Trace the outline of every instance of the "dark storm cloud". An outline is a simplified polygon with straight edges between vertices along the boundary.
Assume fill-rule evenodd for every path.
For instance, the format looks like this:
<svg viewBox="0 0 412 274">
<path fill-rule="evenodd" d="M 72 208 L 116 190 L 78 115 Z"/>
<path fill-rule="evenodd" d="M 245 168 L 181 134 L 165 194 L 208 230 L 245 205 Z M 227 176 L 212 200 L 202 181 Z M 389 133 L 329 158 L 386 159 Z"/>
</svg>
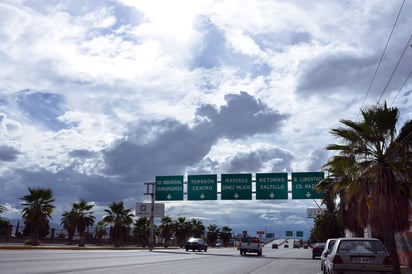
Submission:
<svg viewBox="0 0 412 274">
<path fill-rule="evenodd" d="M 11 162 L 17 159 L 17 158 L 20 153 L 19 151 L 12 147 L 5 145 L 0 145 L 0 161 L 9 162 Z"/>
<path fill-rule="evenodd" d="M 306 65 L 302 75 L 300 78 L 297 91 L 305 93 L 307 91 L 319 93 L 328 94 L 332 91 L 338 89 L 345 89 L 345 91 L 350 93 L 352 92 L 356 93 L 362 91 L 366 91 L 376 65 L 375 61 L 375 57 L 371 56 L 368 57 L 364 56 L 355 57 L 352 55 L 341 54 L 343 55 L 331 55 L 323 56 L 317 60 L 312 60 Z"/>
<path fill-rule="evenodd" d="M 107 169 L 105 170 L 109 174 L 119 174 L 130 178 L 137 178 L 140 180 L 153 180 L 148 175 L 157 175 L 181 173 L 186 165 L 191 165 L 199 161 L 208 152 L 217 138 L 204 125 L 200 125 L 192 129 L 186 125 L 172 119 L 168 119 L 160 121 L 154 121 L 150 122 L 146 121 L 142 122 L 142 127 L 149 131 L 148 127 L 155 131 L 155 138 L 147 143 L 141 143 L 134 141 L 140 138 L 145 138 L 145 136 L 139 136 L 140 132 L 134 132 L 125 140 L 121 140 L 111 149 L 104 152 Z M 133 141 L 131 136 L 136 139 Z"/>
<path fill-rule="evenodd" d="M 323 55 L 316 59 L 312 59 L 302 66 L 302 73 L 299 80 L 297 91 L 301 93 L 307 93 L 307 91 L 326 95 L 336 91 L 343 91 L 347 93 L 358 94 L 365 94 L 371 85 L 368 96 L 378 98 L 391 90 L 399 90 L 403 82 L 407 79 L 410 72 L 410 61 L 412 57 L 412 51 L 410 50 L 411 40 L 410 33 L 400 38 L 401 43 L 389 43 L 384 55 L 381 56 L 383 48 L 371 48 L 367 54 L 353 54 L 353 52 L 344 52 L 328 54 Z"/>
<path fill-rule="evenodd" d="M 225 137 L 231 139 L 243 138 L 249 136 L 261 133 L 268 133 L 273 132 L 280 127 L 282 122 L 287 118 L 287 115 L 283 115 L 270 108 L 263 102 L 257 99 L 245 92 L 241 92 L 240 94 L 229 94 L 225 96 L 226 105 L 221 107 L 219 110 L 210 105 L 204 105 L 199 108 L 197 112 L 197 115 L 207 117 L 210 121 L 210 125 L 219 137 Z"/>
<path fill-rule="evenodd" d="M 181 174 L 188 167 L 196 171 L 196 166 L 209 152 L 212 146 L 221 138 L 237 139 L 251 136 L 262 133 L 273 133 L 280 127 L 286 116 L 281 114 L 270 108 L 265 103 L 244 92 L 238 94 L 230 94 L 224 97 L 227 104 L 218 109 L 211 105 L 204 105 L 199 108 L 197 114 L 205 119 L 192 128 L 175 120 L 169 119 L 158 121 L 142 121 L 129 134 L 125 139 L 118 142 L 110 149 L 104 151 L 104 156 L 107 174 L 114 174 L 130 178 L 137 178 L 141 181 L 152 180 L 155 175 Z M 259 161 L 257 167 L 261 165 L 262 159 L 254 159 Z M 150 141 L 146 140 L 148 135 L 152 136 Z"/>
<path fill-rule="evenodd" d="M 77 172 L 71 166 L 58 172 L 52 172 L 42 169 L 34 171 L 24 170 L 17 170 L 11 175 L 4 175 L 0 178 L 4 183 L 2 187 L 7 195 L 2 195 L 2 202 L 7 202 L 12 204 L 16 203 L 17 199 L 27 194 L 27 188 L 51 188 L 56 202 L 63 206 L 70 207 L 71 203 L 75 202 L 81 199 L 85 199 L 89 201 L 93 201 L 100 205 L 106 205 L 114 201 L 118 201 L 131 196 L 139 198 L 142 193 L 141 184 L 133 183 L 127 183 L 122 181 L 117 178 L 112 178 L 96 175 L 89 175 Z"/>
<path fill-rule="evenodd" d="M 249 153 L 238 153 L 229 163 L 227 167 L 227 172 L 249 172 L 253 173 L 258 171 L 266 165 L 264 164 L 270 161 L 272 166 L 270 172 L 291 171 L 291 162 L 294 157 L 289 153 L 280 149 L 274 148 L 276 149 L 264 150 L 260 150 Z"/>
</svg>

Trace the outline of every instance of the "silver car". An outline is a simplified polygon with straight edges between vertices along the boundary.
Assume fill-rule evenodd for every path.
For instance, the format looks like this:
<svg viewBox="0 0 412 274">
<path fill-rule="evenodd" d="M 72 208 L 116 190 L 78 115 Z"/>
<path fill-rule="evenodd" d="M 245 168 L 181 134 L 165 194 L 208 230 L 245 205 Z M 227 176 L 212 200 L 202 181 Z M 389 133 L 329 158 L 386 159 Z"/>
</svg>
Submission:
<svg viewBox="0 0 412 274">
<path fill-rule="evenodd" d="M 323 273 L 328 274 L 360 273 L 364 272 L 373 273 L 392 273 L 393 269 L 392 260 L 386 248 L 379 239 L 371 238 L 340 238 L 337 239 L 325 261 Z"/>
<path fill-rule="evenodd" d="M 321 262 L 321 271 L 325 270 L 324 269 L 324 265 L 328 254 L 330 253 L 333 246 L 336 240 L 336 238 L 331 238 L 326 241 L 325 247 L 321 254 L 320 258 Z"/>
</svg>

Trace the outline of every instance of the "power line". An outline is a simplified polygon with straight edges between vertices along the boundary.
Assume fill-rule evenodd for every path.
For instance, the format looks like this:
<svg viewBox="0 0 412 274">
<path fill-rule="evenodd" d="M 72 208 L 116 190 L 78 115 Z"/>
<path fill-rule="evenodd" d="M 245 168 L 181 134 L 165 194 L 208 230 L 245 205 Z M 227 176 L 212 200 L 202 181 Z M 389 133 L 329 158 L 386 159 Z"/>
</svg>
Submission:
<svg viewBox="0 0 412 274">
<path fill-rule="evenodd" d="M 392 107 L 392 106 L 399 95 L 401 91 L 408 81 L 409 79 L 412 75 L 412 69 L 408 76 L 403 83 L 395 96 L 390 106 Z"/>
<path fill-rule="evenodd" d="M 412 34 L 406 43 L 403 50 L 401 55 L 398 60 L 398 61 L 393 70 L 382 92 L 377 102 L 379 103 L 387 89 L 397 69 L 398 68 L 401 61 L 407 50 L 410 45 L 410 41 L 412 40 Z"/>
<path fill-rule="evenodd" d="M 389 35 L 384 49 L 379 60 L 377 67 L 371 80 L 367 91 L 365 95 L 364 99 L 361 105 L 361 110 L 363 106 L 364 105 L 369 94 L 374 81 L 376 77 L 378 71 L 380 67 L 384 56 L 386 52 L 393 33 L 396 26 L 402 10 L 405 2 L 405 0 L 403 0 L 402 4 L 400 8 L 395 21 L 392 27 L 392 29 Z"/>
</svg>

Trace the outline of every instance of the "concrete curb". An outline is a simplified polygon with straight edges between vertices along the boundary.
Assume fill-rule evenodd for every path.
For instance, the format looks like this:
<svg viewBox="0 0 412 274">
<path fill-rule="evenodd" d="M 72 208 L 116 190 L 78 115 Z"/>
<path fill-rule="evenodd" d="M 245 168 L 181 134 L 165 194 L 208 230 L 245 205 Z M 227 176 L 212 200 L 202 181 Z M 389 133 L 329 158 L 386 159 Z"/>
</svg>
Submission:
<svg viewBox="0 0 412 274">
<path fill-rule="evenodd" d="M 12 244 L 7 244 L 5 245 L 0 245 L 0 250 L 41 250 L 43 249 L 48 250 L 46 249 L 53 250 L 149 250 L 148 248 L 138 247 L 132 247 L 128 246 L 124 247 L 104 246 L 97 246 L 89 245 L 91 246 L 80 247 L 73 245 L 41 245 L 37 246 Z M 169 250 L 180 249 L 177 247 L 172 247 L 168 248 L 154 248 L 154 250 Z"/>
</svg>

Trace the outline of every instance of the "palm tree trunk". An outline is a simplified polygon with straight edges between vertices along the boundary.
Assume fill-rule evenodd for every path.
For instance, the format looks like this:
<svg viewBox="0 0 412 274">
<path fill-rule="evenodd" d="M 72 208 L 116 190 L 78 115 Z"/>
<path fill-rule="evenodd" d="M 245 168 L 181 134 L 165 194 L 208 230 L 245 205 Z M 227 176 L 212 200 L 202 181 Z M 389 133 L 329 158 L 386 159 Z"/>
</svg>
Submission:
<svg viewBox="0 0 412 274">
<path fill-rule="evenodd" d="M 73 240 L 74 234 L 76 232 L 72 231 L 74 230 L 68 229 L 68 245 L 72 245 L 73 244 Z"/>
<path fill-rule="evenodd" d="M 85 241 L 84 232 L 80 232 L 79 238 L 79 242 L 78 246 L 80 247 L 84 247 L 85 245 Z"/>
<path fill-rule="evenodd" d="M 392 257 L 394 269 L 393 273 L 396 274 L 401 274 L 399 257 L 397 251 L 396 243 L 395 239 L 395 235 L 393 232 L 387 231 L 386 231 L 384 235 L 384 239 L 385 245 L 388 249 L 388 251 L 391 257 Z"/>
<path fill-rule="evenodd" d="M 31 244 L 32 246 L 36 246 L 40 244 L 39 237 L 39 230 L 37 229 L 33 229 L 31 235 Z"/>
</svg>

